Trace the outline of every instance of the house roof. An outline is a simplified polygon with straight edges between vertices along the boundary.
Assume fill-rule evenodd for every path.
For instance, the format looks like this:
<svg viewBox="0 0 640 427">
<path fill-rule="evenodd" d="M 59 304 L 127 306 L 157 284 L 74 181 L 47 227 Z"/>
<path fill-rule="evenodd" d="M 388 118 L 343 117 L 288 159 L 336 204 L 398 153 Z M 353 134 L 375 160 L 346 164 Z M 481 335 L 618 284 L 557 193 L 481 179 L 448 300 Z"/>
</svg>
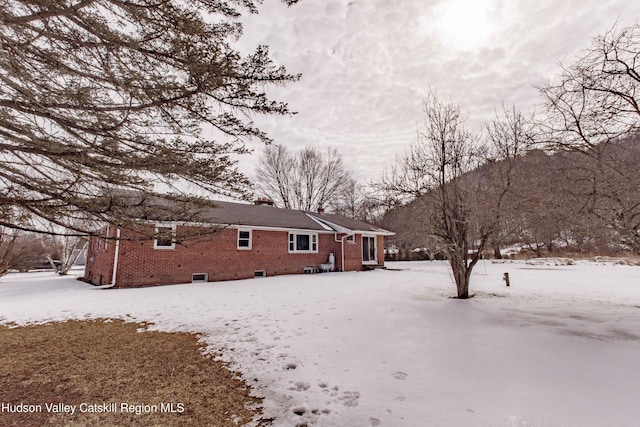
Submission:
<svg viewBox="0 0 640 427">
<path fill-rule="evenodd" d="M 375 226 L 366 222 L 357 220 L 340 215 L 323 213 L 313 213 L 309 212 L 308 214 L 326 223 L 330 226 L 335 229 L 335 225 L 354 231 L 368 232 L 369 233 L 391 235 L 395 233 L 393 233 Z"/>
<path fill-rule="evenodd" d="M 214 201 L 208 202 L 206 207 L 196 204 L 180 203 L 170 198 L 158 195 L 152 196 L 144 196 L 131 192 L 126 192 L 118 195 L 119 202 L 124 204 L 131 215 L 142 220 L 161 222 L 169 222 L 206 223 L 233 226 L 257 227 L 343 233 L 360 232 L 383 235 L 390 235 L 394 233 L 376 227 L 365 222 L 351 219 L 340 215 L 310 212 L 273 207 L 271 206 L 222 201 Z"/>
<path fill-rule="evenodd" d="M 264 227 L 283 228 L 325 231 L 327 230 L 323 226 L 311 218 L 302 211 L 276 208 L 271 206 L 245 204 L 232 202 L 214 201 L 215 207 L 207 210 L 201 214 L 202 219 L 212 223 L 232 225 L 260 226 Z"/>
<path fill-rule="evenodd" d="M 205 221 L 215 223 L 232 225 L 294 229 L 337 232 L 344 232 L 355 231 L 389 235 L 394 233 L 376 227 L 365 222 L 355 220 L 339 215 L 310 212 L 279 208 L 269 206 L 245 204 L 232 202 L 214 201 L 215 207 L 208 210 L 201 215 Z"/>
</svg>

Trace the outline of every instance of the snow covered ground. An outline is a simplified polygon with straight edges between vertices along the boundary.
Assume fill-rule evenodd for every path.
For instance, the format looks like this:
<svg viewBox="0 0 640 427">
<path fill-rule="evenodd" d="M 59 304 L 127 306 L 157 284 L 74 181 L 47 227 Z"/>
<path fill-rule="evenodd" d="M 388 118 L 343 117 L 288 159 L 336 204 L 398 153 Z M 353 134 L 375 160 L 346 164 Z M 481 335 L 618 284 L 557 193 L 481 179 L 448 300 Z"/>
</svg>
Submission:
<svg viewBox="0 0 640 427">
<path fill-rule="evenodd" d="M 11 274 L 0 279 L 0 321 L 19 324 L 76 318 L 115 317 L 155 323 L 154 329 L 200 332 L 213 350 L 221 349 L 224 358 L 233 362 L 260 395 L 265 395 L 265 415 L 276 417 L 275 426 L 373 427 L 377 426 L 640 426 L 640 267 L 586 263 L 561 266 L 518 263 L 493 264 L 488 261 L 475 267 L 471 289 L 477 296 L 464 302 L 450 298 L 455 291 L 447 264 L 440 262 L 387 263 L 394 270 L 285 276 L 237 281 L 122 290 L 100 290 L 72 278 L 57 277 L 51 273 Z M 505 287 L 501 274 L 510 272 L 511 287 Z"/>
</svg>

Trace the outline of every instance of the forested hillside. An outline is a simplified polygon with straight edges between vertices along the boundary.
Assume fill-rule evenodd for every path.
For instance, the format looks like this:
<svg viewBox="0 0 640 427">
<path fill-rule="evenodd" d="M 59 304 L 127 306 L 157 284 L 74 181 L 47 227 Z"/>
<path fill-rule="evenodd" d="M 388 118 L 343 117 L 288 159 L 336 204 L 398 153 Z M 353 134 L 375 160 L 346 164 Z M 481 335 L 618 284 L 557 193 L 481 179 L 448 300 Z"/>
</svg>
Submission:
<svg viewBox="0 0 640 427">
<path fill-rule="evenodd" d="M 498 230 L 493 234 L 487 254 L 499 258 L 506 247 L 521 247 L 523 252 L 532 256 L 542 256 L 563 254 L 608 255 L 629 252 L 640 253 L 640 151 L 640 136 L 636 135 L 595 146 L 589 156 L 571 151 L 546 152 L 542 150 L 534 150 L 516 159 L 510 189 L 502 204 L 502 214 Z M 399 251 L 398 257 L 436 257 L 443 249 L 435 239 L 424 232 L 429 217 L 423 213 L 428 210 L 428 195 L 424 195 L 411 202 L 389 211 L 385 216 L 383 226 L 398 233 L 389 243 Z M 488 186 L 500 163 L 488 163 L 468 174 L 464 178 L 482 186 L 483 182 Z"/>
</svg>

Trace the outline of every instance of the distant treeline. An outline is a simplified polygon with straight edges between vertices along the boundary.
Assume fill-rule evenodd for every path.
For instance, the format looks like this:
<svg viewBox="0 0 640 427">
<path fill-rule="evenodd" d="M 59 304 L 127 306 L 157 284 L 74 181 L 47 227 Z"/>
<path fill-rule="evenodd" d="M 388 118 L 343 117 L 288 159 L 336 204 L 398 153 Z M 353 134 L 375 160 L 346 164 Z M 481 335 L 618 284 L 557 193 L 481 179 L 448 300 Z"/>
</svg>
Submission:
<svg viewBox="0 0 640 427">
<path fill-rule="evenodd" d="M 502 204 L 499 228 L 493 235 L 486 256 L 502 257 L 505 248 L 510 248 L 511 256 L 525 255 L 542 256 L 572 253 L 580 255 L 609 255 L 627 252 L 640 253 L 640 135 L 635 135 L 594 146 L 586 156 L 584 152 L 561 151 L 552 153 L 541 150 L 532 150 L 516 159 L 510 190 Z M 437 239 L 423 232 L 428 226 L 429 217 L 423 215 L 429 198 L 424 195 L 405 205 L 389 210 L 384 217 L 382 226 L 398 233 L 387 241 L 392 249 L 388 255 L 389 259 L 436 259 L 441 256 L 444 249 Z M 498 175 L 491 170 L 499 167 L 498 163 L 489 162 L 464 177 L 480 184 L 492 185 L 488 180 Z"/>
</svg>

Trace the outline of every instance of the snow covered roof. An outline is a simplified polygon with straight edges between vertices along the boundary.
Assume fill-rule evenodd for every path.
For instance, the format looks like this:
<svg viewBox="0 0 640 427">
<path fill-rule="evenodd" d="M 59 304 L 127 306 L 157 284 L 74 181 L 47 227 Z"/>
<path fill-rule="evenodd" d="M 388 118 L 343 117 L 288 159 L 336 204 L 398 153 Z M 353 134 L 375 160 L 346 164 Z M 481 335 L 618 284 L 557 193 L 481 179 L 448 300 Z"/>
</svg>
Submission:
<svg viewBox="0 0 640 427">
<path fill-rule="evenodd" d="M 342 232 L 348 232 L 347 230 L 364 233 L 384 235 L 393 235 L 394 233 L 380 228 L 368 223 L 350 218 L 341 215 L 322 213 L 308 213 L 308 215 L 317 219 L 328 225 L 337 231 Z"/>
</svg>

